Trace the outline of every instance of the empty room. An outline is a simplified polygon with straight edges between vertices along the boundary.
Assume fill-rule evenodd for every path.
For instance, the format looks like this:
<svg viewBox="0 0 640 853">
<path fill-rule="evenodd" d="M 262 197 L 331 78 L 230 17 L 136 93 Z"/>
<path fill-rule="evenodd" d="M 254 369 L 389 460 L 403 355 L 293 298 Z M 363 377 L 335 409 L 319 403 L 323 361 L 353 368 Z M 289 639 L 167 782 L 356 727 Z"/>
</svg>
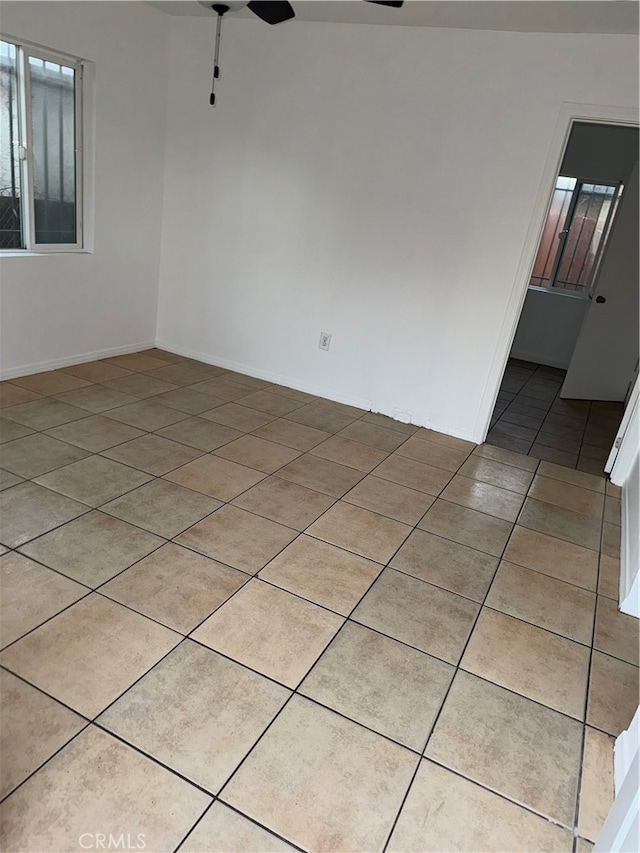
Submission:
<svg viewBox="0 0 640 853">
<path fill-rule="evenodd" d="M 218 851 L 586 853 L 639 850 L 640 415 L 638 368 L 638 3 L 621 0 L 527 0 L 208 2 L 11 2 L 0 3 L 0 846 L 4 851 Z"/>
</svg>

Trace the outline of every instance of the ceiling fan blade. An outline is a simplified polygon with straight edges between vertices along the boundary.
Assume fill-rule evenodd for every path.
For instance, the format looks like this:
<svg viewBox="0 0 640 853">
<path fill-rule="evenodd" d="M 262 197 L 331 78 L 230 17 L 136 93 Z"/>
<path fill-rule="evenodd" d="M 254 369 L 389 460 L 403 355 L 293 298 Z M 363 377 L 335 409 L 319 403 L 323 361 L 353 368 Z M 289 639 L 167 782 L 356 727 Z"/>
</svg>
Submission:
<svg viewBox="0 0 640 853">
<path fill-rule="evenodd" d="M 399 8 L 403 6 L 403 0 L 367 0 L 367 2 L 371 2 L 376 4 L 395 8 Z"/>
<path fill-rule="evenodd" d="M 295 15 L 293 8 L 290 3 L 285 0 L 254 0 L 248 3 L 248 8 L 255 14 L 264 21 L 270 24 L 276 24 L 285 21 L 294 17 Z"/>
</svg>

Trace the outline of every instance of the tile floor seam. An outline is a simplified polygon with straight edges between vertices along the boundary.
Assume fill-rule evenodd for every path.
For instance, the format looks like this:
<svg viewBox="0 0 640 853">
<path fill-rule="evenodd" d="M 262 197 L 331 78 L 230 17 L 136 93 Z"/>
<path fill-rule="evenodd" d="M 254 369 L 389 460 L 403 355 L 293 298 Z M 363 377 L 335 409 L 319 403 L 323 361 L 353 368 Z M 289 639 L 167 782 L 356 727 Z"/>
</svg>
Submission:
<svg viewBox="0 0 640 853">
<path fill-rule="evenodd" d="M 583 722 L 580 745 L 578 779 L 574 807 L 574 851 L 577 844 L 576 839 L 578 835 L 580 805 L 584 767 L 584 763 L 587 721 L 590 702 L 591 676 L 593 661 L 593 655 L 596 633 L 597 607 L 597 591 L 599 587 L 600 573 L 600 560 L 598 558 L 596 572 L 596 597 L 589 655 L 586 684 L 585 697 L 583 708 Z M 600 554 L 602 553 L 602 529 L 605 512 L 605 501 L 603 501 L 601 521 Z"/>
<path fill-rule="evenodd" d="M 483 610 L 486 605 L 487 598 L 495 580 L 499 567 L 504 558 L 504 554 L 509 544 L 510 536 L 503 549 L 497 566 L 474 621 L 457 663 L 453 677 L 448 687 L 438 712 L 432 724 L 430 733 L 423 751 L 424 757 L 430 740 L 437 725 L 445 706 L 456 676 L 459 671 L 464 671 L 461 666 L 462 661 L 467 648 L 473 635 Z M 576 787 L 576 799 L 577 797 L 581 782 L 582 770 L 582 754 L 578 768 Z M 556 709 L 549 709 L 568 719 L 574 720 L 576 719 Z M 523 696 L 523 698 L 545 708 L 549 707 L 528 697 Z M 501 685 L 497 685 L 503 689 L 518 696 L 523 695 Z M 489 684 L 495 683 L 478 675 L 472 674 L 474 677 L 479 678 Z M 393 833 L 393 828 L 385 846 L 385 852 Z M 574 828 L 577 827 L 577 816 L 574 815 Z M 402 811 L 402 806 L 398 813 L 394 827 Z M 586 695 L 588 701 L 588 684 L 587 682 Z M 593 629 L 595 632 L 595 612 L 594 615 L 594 625 Z M 587 674 L 590 674 L 590 666 Z M 586 719 L 586 707 L 585 709 L 585 721 Z"/>
<path fill-rule="evenodd" d="M 80 730 L 73 735 L 59 747 L 52 754 L 33 770 L 20 782 L 0 799 L 0 806 L 12 796 L 34 776 L 38 773 L 48 764 L 61 752 L 92 725 L 91 721 L 84 718 L 85 723 Z M 64 703 L 60 703 L 59 700 L 53 700 L 66 707 Z M 73 713 L 82 717 L 77 711 L 73 711 Z M 51 697 L 43 691 L 39 691 L 45 695 Z M 34 687 L 29 682 L 25 682 L 31 687 Z M 15 676 L 15 672 L 10 674 Z"/>
</svg>

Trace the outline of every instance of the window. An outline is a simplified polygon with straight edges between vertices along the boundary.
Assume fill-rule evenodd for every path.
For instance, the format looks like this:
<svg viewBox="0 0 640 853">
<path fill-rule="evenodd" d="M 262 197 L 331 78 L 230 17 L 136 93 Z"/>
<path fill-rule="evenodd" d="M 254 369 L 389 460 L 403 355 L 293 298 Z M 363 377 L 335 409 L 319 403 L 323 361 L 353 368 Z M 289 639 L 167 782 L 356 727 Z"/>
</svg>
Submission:
<svg viewBox="0 0 640 853">
<path fill-rule="evenodd" d="M 81 249 L 83 245 L 82 212 L 82 62 L 8 41 L 0 41 L 0 249 L 42 251 Z"/>
<path fill-rule="evenodd" d="M 585 297 L 589 296 L 595 283 L 599 266 L 623 188 L 622 184 L 602 184 L 561 175 L 557 179 L 542 237 L 536 258 L 529 286 L 546 288 Z"/>
</svg>

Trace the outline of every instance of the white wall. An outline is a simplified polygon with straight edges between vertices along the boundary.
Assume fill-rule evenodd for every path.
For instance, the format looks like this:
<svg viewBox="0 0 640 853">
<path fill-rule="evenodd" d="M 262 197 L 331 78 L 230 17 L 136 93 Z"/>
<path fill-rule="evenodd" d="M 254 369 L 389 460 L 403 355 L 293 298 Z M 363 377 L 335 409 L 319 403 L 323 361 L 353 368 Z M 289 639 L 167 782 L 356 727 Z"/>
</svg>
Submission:
<svg viewBox="0 0 640 853">
<path fill-rule="evenodd" d="M 560 293 L 542 290 L 528 289 L 511 351 L 511 357 L 564 369 L 568 367 L 588 306 L 588 301 Z"/>
<path fill-rule="evenodd" d="M 2 32 L 95 62 L 96 124 L 95 183 L 95 250 L 93 254 L 2 258 L 1 263 L 1 365 L 4 376 L 23 374 L 47 366 L 82 360 L 92 354 L 129 349 L 155 340 L 159 265 L 166 100 L 168 16 L 142 3 L 60 3 L 2 2 Z"/>
<path fill-rule="evenodd" d="M 481 438 L 475 424 L 562 101 L 636 106 L 636 39 L 623 36 L 584 36 L 300 23 L 271 28 L 258 21 L 228 19 L 222 45 L 222 72 L 215 111 L 207 105 L 214 21 L 172 19 L 167 150 L 158 336 L 161 344 L 388 413 L 410 411 L 413 421 L 464 437 Z M 329 353 L 317 349 L 320 330 L 333 334 Z"/>
</svg>

